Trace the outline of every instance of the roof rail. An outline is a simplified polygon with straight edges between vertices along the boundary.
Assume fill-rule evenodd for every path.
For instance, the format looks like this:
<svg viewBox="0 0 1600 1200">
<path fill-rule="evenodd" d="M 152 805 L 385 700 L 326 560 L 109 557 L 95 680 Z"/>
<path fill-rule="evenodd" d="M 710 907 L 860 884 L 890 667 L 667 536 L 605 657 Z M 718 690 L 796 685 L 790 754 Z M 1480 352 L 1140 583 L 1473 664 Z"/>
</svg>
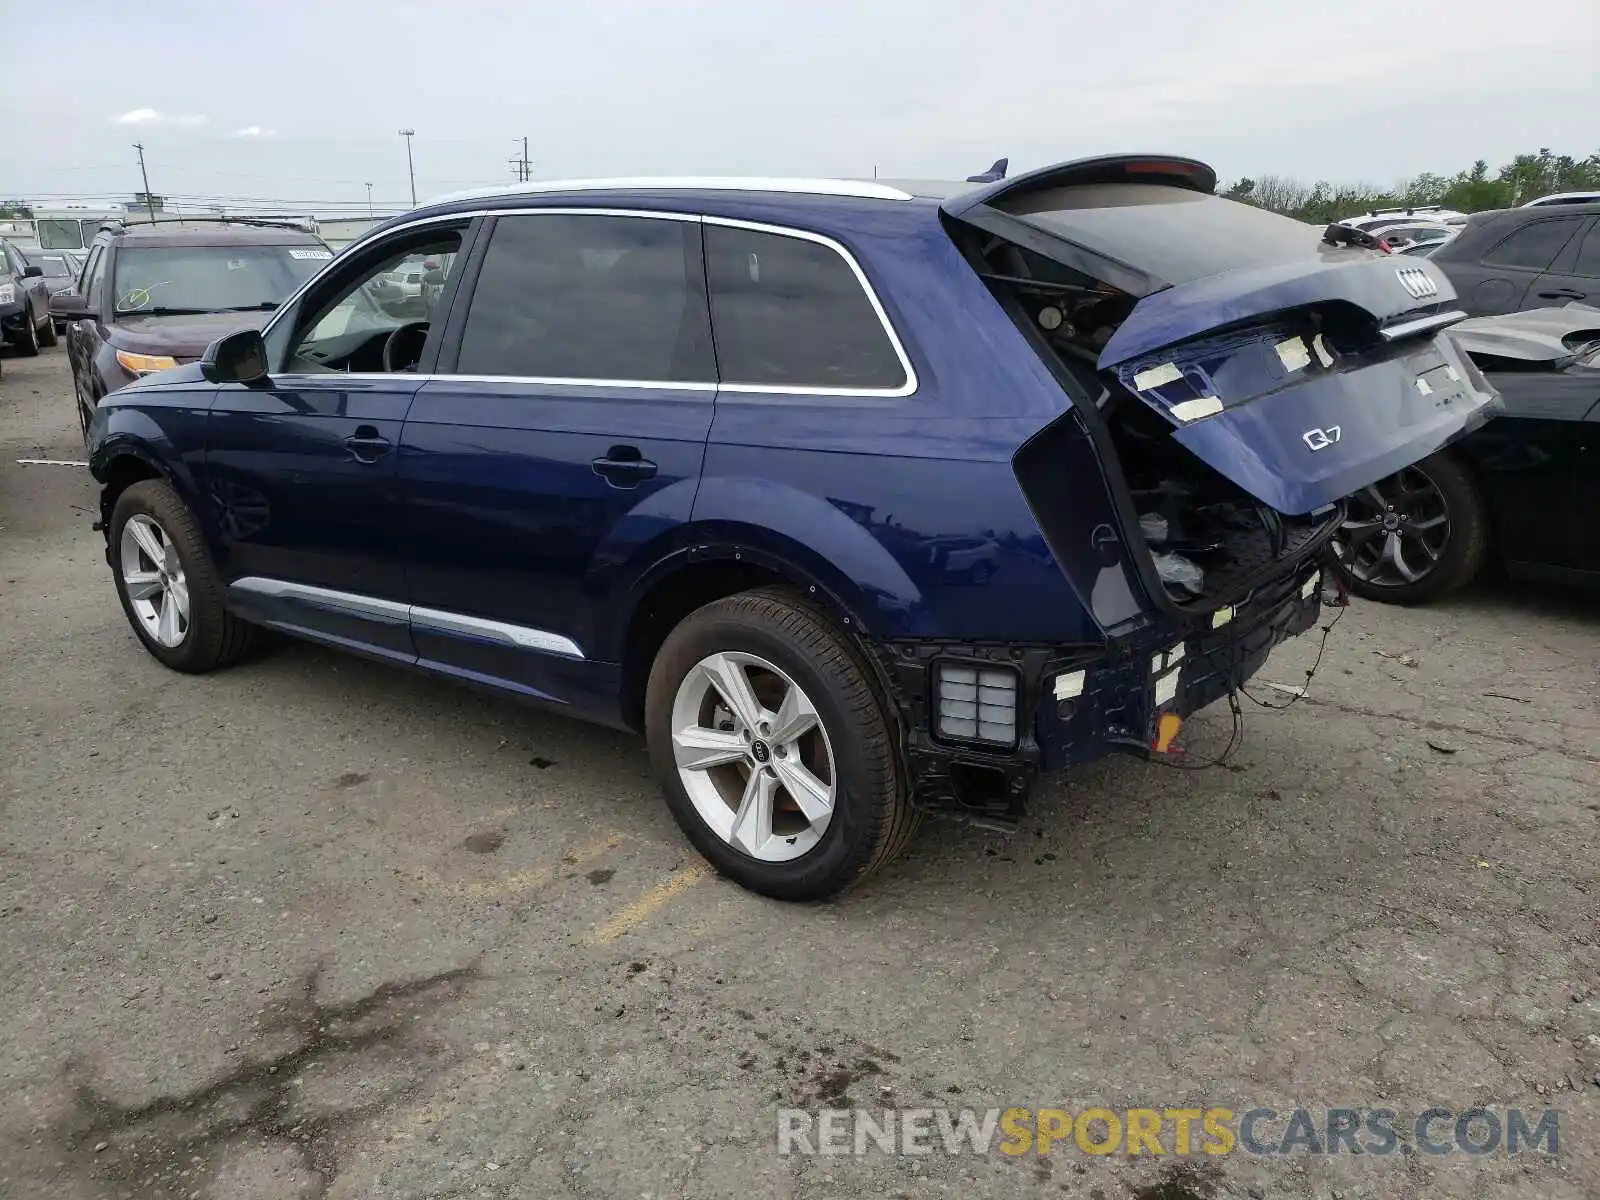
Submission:
<svg viewBox="0 0 1600 1200">
<path fill-rule="evenodd" d="M 538 181 L 495 185 L 446 194 L 429 199 L 417 207 L 464 200 L 551 193 L 603 190 L 689 190 L 786 192 L 895 200 L 913 200 L 913 195 L 898 188 L 867 180 L 749 177 L 627 177 Z"/>
<path fill-rule="evenodd" d="M 291 229 L 301 232 L 311 232 L 305 225 L 298 223 L 302 218 L 282 218 L 235 216 L 213 214 L 145 216 L 138 217 L 131 216 L 109 218 L 100 225 L 99 229 L 125 228 L 130 225 L 178 224 L 182 225 L 203 223 Z M 308 217 L 302 220 L 309 221 L 313 219 Z"/>
</svg>

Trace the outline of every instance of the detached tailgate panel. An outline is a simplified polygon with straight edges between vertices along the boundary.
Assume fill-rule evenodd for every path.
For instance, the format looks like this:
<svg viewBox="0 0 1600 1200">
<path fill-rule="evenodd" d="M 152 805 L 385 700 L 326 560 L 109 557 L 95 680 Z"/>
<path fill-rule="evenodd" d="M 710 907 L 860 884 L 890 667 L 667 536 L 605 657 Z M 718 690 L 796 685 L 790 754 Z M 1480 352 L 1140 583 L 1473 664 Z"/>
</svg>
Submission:
<svg viewBox="0 0 1600 1200">
<path fill-rule="evenodd" d="M 1103 349 L 1099 366 L 1173 426 L 1180 444 L 1261 501 L 1288 515 L 1309 514 L 1435 451 L 1489 418 L 1495 410 L 1495 392 L 1467 358 L 1435 332 L 1458 319 L 1448 281 L 1419 265 L 1365 255 L 1336 265 L 1294 263 L 1227 273 L 1171 288 L 1143 299 Z"/>
</svg>

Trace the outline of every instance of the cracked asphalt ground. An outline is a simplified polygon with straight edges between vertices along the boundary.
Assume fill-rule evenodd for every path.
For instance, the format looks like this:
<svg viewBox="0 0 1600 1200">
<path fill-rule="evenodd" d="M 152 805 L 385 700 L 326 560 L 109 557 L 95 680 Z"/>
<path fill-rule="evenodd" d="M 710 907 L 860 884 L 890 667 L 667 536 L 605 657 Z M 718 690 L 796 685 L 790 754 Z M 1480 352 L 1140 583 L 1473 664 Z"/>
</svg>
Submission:
<svg viewBox="0 0 1600 1200">
<path fill-rule="evenodd" d="M 1581 594 L 1488 584 L 1440 606 L 1410 612 L 1357 604 L 1334 630 L 1309 698 L 1280 713 L 1246 707 L 1246 738 L 1232 768 L 1185 773 L 1121 758 L 1046 787 L 1025 829 L 1011 838 L 946 824 L 925 824 L 907 860 L 834 904 L 800 908 L 761 900 L 711 876 L 672 825 L 633 740 L 314 648 L 291 645 L 239 670 L 198 679 L 165 672 L 138 647 L 113 597 L 85 472 L 14 460 L 79 457 L 64 355 L 5 361 L 0 406 L 0 1196 L 10 1198 L 608 1197 L 1241 1197 L 1590 1197 L 1600 1194 L 1600 806 L 1600 601 Z M 1170 1159 L 1082 1154 L 780 1159 L 775 1109 L 786 1105 L 1223 1106 L 1556 1109 L 1559 1154 Z M 1317 649 L 1313 636 L 1277 652 L 1261 678 L 1295 684 Z M 1190 725 L 1196 757 L 1223 744 L 1230 724 L 1221 706 Z"/>
</svg>

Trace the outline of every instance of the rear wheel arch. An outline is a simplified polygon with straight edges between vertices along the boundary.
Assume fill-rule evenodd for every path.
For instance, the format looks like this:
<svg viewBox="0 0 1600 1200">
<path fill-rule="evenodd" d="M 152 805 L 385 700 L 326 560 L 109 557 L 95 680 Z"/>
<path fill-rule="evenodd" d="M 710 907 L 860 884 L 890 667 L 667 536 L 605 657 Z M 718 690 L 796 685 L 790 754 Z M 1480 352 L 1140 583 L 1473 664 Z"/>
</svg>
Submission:
<svg viewBox="0 0 1600 1200">
<path fill-rule="evenodd" d="M 859 637 L 863 628 L 859 614 L 829 587 L 788 562 L 781 562 L 764 553 L 739 547 L 724 547 L 704 555 L 686 556 L 648 576 L 635 591 L 621 643 L 622 675 L 622 716 L 631 728 L 642 729 L 646 687 L 655 656 L 671 632 L 693 612 L 720 599 L 759 589 L 785 591 L 826 613 L 846 633 Z"/>
</svg>

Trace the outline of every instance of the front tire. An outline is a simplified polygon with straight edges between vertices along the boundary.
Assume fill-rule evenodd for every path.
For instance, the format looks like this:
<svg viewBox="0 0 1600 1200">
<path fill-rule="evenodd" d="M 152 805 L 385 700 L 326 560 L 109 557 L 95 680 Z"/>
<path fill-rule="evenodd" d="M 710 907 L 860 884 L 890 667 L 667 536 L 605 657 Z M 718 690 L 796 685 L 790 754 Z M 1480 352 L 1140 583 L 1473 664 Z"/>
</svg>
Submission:
<svg viewBox="0 0 1600 1200">
<path fill-rule="evenodd" d="M 824 613 L 785 591 L 759 589 L 719 600 L 692 613 L 667 637 L 652 667 L 646 693 L 645 726 L 652 764 L 675 819 L 698 850 L 722 873 L 754 891 L 782 900 L 819 900 L 833 895 L 889 862 L 906 845 L 918 821 L 900 777 L 892 728 L 861 652 Z"/>
<path fill-rule="evenodd" d="M 55 347 L 58 342 L 58 330 L 54 320 L 47 314 L 41 327 L 41 331 L 38 335 L 38 343 L 44 347 Z"/>
<path fill-rule="evenodd" d="M 1489 549 L 1490 521 L 1486 502 L 1468 467 L 1450 451 L 1441 451 L 1362 490 L 1348 499 L 1349 515 L 1334 540 L 1341 571 L 1351 591 L 1368 599 L 1406 605 L 1427 603 L 1468 584 L 1480 571 Z"/>
<path fill-rule="evenodd" d="M 150 654 L 166 666 L 184 673 L 204 673 L 233 664 L 248 652 L 254 640 L 255 629 L 226 609 L 222 580 L 212 563 L 194 515 L 166 482 L 148 479 L 127 487 L 115 504 L 109 530 L 111 556 L 118 595 L 133 630 Z"/>
<path fill-rule="evenodd" d="M 20 355 L 29 357 L 36 356 L 40 353 L 40 341 L 38 329 L 34 323 L 31 312 L 24 310 L 22 323 L 23 328 L 17 341 L 12 346 Z"/>
</svg>

